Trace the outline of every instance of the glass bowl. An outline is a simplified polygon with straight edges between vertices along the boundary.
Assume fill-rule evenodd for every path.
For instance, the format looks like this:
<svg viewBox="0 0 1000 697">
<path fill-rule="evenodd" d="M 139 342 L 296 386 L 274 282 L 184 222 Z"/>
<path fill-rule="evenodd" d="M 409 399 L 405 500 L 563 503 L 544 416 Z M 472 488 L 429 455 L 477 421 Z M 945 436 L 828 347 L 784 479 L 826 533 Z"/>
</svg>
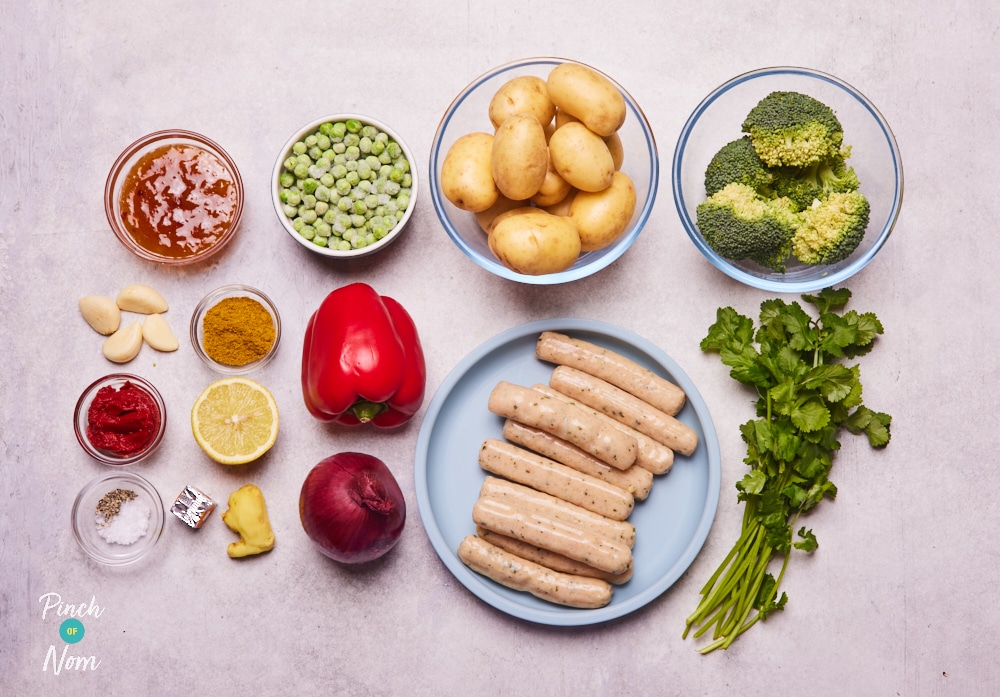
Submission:
<svg viewBox="0 0 1000 697">
<path fill-rule="evenodd" d="M 330 115 L 317 119 L 297 130 L 282 147 L 273 167 L 271 183 L 271 195 L 274 208 L 281 226 L 298 244 L 315 253 L 325 257 L 342 259 L 363 257 L 382 251 L 398 239 L 406 228 L 416 206 L 419 184 L 419 177 L 413 152 L 397 132 L 384 123 L 369 116 L 347 113 Z M 286 159 L 294 154 L 293 147 L 308 136 L 314 134 L 325 124 L 334 124 L 356 119 L 364 126 L 373 126 L 399 145 L 408 164 L 408 173 L 411 180 L 409 188 L 409 203 L 402 215 L 383 237 L 366 246 L 344 250 L 315 243 L 323 236 L 315 235 L 310 240 L 297 230 L 293 221 L 285 212 L 285 203 L 280 196 L 284 188 L 280 181 Z M 330 210 L 336 212 L 336 205 L 330 205 Z M 381 200 L 378 205 L 386 205 Z M 324 239 L 333 239 L 332 235 Z M 321 214 L 318 219 L 324 219 Z"/>
<path fill-rule="evenodd" d="M 72 529 L 77 542 L 90 557 L 106 565 L 120 566 L 136 562 L 150 552 L 162 534 L 165 516 L 163 503 L 155 487 L 145 478 L 131 472 L 109 472 L 94 479 L 80 491 L 73 505 L 71 517 Z M 138 532 L 133 522 L 121 521 L 122 530 L 105 527 L 105 536 L 101 534 L 97 510 L 103 498 L 118 489 L 135 492 L 134 502 L 145 506 L 149 511 L 148 526 L 143 534 L 134 542 L 130 541 Z M 129 517 L 123 508 L 121 515 Z"/>
<path fill-rule="evenodd" d="M 635 212 L 628 227 L 614 243 L 602 249 L 583 253 L 572 267 L 561 272 L 534 276 L 516 272 L 503 265 L 489 249 L 486 235 L 476 222 L 474 214 L 457 208 L 442 193 L 440 184 L 441 168 L 450 147 L 459 137 L 472 132 L 494 132 L 488 114 L 490 100 L 500 87 L 513 78 L 528 75 L 545 78 L 558 64 L 579 62 L 555 57 L 535 57 L 516 61 L 499 66 L 480 76 L 463 89 L 446 110 L 432 142 L 429 170 L 429 185 L 434 208 L 449 237 L 469 257 L 480 266 L 501 277 L 529 284 L 557 284 L 584 278 L 610 265 L 628 250 L 645 226 L 654 204 L 659 178 L 659 163 L 655 139 L 646 117 L 632 96 L 614 80 L 595 68 L 587 66 L 608 78 L 621 92 L 626 102 L 627 116 L 619 132 L 624 152 L 622 171 L 629 175 L 635 185 L 637 198 Z"/>
<path fill-rule="evenodd" d="M 90 456 L 102 463 L 114 466 L 122 466 L 136 463 L 148 457 L 158 448 L 166 429 L 167 413 L 165 403 L 157 389 L 147 380 L 139 376 L 126 373 L 114 373 L 103 377 L 90 384 L 83 392 L 77 402 L 74 413 L 74 432 L 79 443 Z M 158 422 L 149 441 L 138 450 L 124 453 L 100 447 L 91 440 L 94 436 L 89 429 L 90 421 L 90 409 L 101 390 L 107 387 L 118 392 L 126 383 L 130 383 L 151 398 L 157 414 Z"/>
<path fill-rule="evenodd" d="M 242 284 L 231 284 L 217 288 L 206 295 L 196 307 L 192 315 L 190 326 L 190 339 L 196 354 L 211 368 L 225 375 L 240 375 L 262 368 L 272 360 L 277 351 L 281 335 L 281 323 L 279 314 L 275 305 L 267 295 L 256 289 Z M 270 317 L 274 330 L 274 337 L 269 349 L 259 357 L 241 365 L 226 362 L 219 356 L 213 358 L 205 348 L 205 338 L 204 321 L 206 313 L 222 301 L 230 298 L 248 298 L 257 302 Z M 228 338 L 230 343 L 245 347 L 247 337 L 241 333 L 247 326 L 246 318 L 238 317 L 223 326 L 223 338 Z"/>
<path fill-rule="evenodd" d="M 168 265 L 186 265 L 202 261 L 221 251 L 234 237 L 240 222 L 244 201 L 243 181 L 234 161 L 219 145 L 204 136 L 185 130 L 165 130 L 149 134 L 129 145 L 116 160 L 108 176 L 105 187 L 105 210 L 109 224 L 123 246 L 141 259 Z M 174 201 L 159 212 L 176 216 L 178 203 L 183 203 L 185 209 L 216 217 L 220 216 L 224 206 L 229 209 L 228 220 L 206 235 L 199 221 L 191 219 L 194 213 L 189 213 L 185 229 L 164 229 L 162 224 L 156 227 L 158 233 L 148 235 L 146 240 L 137 235 L 123 202 L 123 193 L 140 166 L 144 172 L 143 181 L 153 180 L 151 163 L 175 163 L 179 147 L 199 155 L 188 177 L 198 177 L 195 183 L 200 184 L 198 200 Z M 166 175 L 148 184 L 162 190 L 176 180 L 176 175 Z M 170 244 L 163 243 L 162 239 L 170 239 Z M 164 148 L 169 155 L 163 158 Z"/>
<path fill-rule="evenodd" d="M 674 154 L 672 183 L 675 202 L 682 224 L 695 245 L 713 265 L 732 278 L 758 289 L 789 293 L 811 292 L 843 282 L 865 267 L 885 244 L 898 218 L 903 197 L 903 172 L 899 149 L 888 123 L 872 103 L 856 89 L 839 79 L 815 70 L 796 67 L 772 67 L 745 73 L 728 81 L 713 91 L 699 104 L 682 129 Z M 831 265 L 805 265 L 791 258 L 785 273 L 778 273 L 747 261 L 732 261 L 721 257 L 704 241 L 696 226 L 696 207 L 706 199 L 704 177 L 708 163 L 722 146 L 742 136 L 741 125 L 748 112 L 764 97 L 774 91 L 794 91 L 812 96 L 832 108 L 844 128 L 844 144 L 852 147 L 848 165 L 853 167 L 861 183 L 860 191 L 868 198 L 871 207 L 870 220 L 865 237 L 857 250 L 845 260 Z"/>
</svg>

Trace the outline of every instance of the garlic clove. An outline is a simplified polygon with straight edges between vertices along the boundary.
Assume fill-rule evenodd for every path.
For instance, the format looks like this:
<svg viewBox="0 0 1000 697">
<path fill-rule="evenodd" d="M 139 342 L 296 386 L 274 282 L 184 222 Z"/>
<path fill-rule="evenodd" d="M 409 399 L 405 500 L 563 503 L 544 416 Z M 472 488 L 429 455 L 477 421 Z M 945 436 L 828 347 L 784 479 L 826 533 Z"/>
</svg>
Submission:
<svg viewBox="0 0 1000 697">
<path fill-rule="evenodd" d="M 149 346 L 158 351 L 167 352 L 177 351 L 179 343 L 169 324 L 161 314 L 155 313 L 146 316 L 142 323 L 142 337 Z"/>
<path fill-rule="evenodd" d="M 109 360 L 116 363 L 124 363 L 133 359 L 138 353 L 141 348 L 143 339 L 141 322 L 136 321 L 129 325 L 122 327 L 115 332 L 104 342 L 102 350 L 105 357 Z"/>
<path fill-rule="evenodd" d="M 167 311 L 168 304 L 161 294 L 150 286 L 143 284 L 132 284 L 121 290 L 116 299 L 117 306 L 122 310 L 143 314 L 161 313 Z"/>
<path fill-rule="evenodd" d="M 112 334 L 119 329 L 121 318 L 120 309 L 114 300 L 105 296 L 89 295 L 79 299 L 78 306 L 85 321 L 96 331 L 105 336 Z"/>
</svg>

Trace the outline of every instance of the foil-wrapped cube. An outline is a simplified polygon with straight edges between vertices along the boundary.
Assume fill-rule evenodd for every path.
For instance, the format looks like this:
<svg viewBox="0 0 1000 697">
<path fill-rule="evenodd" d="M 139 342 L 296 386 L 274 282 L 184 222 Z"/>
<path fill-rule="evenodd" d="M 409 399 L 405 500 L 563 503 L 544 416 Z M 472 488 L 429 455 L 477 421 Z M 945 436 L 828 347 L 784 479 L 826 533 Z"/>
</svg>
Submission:
<svg viewBox="0 0 1000 697">
<path fill-rule="evenodd" d="M 216 507 L 216 503 L 206 494 L 193 486 L 186 486 L 178 496 L 171 508 L 171 512 L 189 526 L 196 529 L 201 527 L 209 515 Z"/>
</svg>

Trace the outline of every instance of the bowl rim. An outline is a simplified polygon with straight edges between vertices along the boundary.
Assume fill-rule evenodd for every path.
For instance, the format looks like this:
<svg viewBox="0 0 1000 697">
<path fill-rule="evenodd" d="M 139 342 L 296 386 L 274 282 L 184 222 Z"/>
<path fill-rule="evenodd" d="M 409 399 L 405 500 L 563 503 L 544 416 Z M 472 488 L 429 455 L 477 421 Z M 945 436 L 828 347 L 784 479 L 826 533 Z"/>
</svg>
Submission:
<svg viewBox="0 0 1000 697">
<path fill-rule="evenodd" d="M 619 82 L 599 69 L 581 61 L 555 56 L 534 56 L 507 62 L 482 73 L 466 85 L 447 107 L 432 140 L 428 170 L 430 194 L 438 218 L 448 235 L 464 254 L 483 268 L 505 279 L 536 285 L 551 285 L 582 279 L 604 269 L 623 255 L 632 245 L 647 223 L 654 205 L 659 184 L 659 155 L 652 126 L 637 102 Z M 580 255 L 580 260 L 587 260 L 589 255 L 594 255 L 590 261 L 553 274 L 533 275 L 521 274 L 508 268 L 494 258 L 481 255 L 466 242 L 450 220 L 438 182 L 437 172 L 444 155 L 441 140 L 457 108 L 483 83 L 506 72 L 531 65 L 557 65 L 564 63 L 580 65 L 595 71 L 610 81 L 623 94 L 627 109 L 631 110 L 639 122 L 650 156 L 648 193 L 634 225 L 619 238 L 611 248 L 597 251 L 602 253 L 586 252 Z"/>
<path fill-rule="evenodd" d="M 146 478 L 136 473 L 127 471 L 115 471 L 104 473 L 89 481 L 76 496 L 71 511 L 71 528 L 74 536 L 80 546 L 89 557 L 103 564 L 111 566 L 122 566 L 134 563 L 147 555 L 156 545 L 163 532 L 165 525 L 165 512 L 162 498 L 155 486 Z M 150 538 L 144 545 L 132 548 L 134 553 L 117 557 L 105 556 L 91 546 L 79 527 L 78 518 L 84 498 L 100 485 L 110 480 L 124 480 L 135 487 L 143 489 L 148 496 L 158 504 L 151 512 L 150 528 L 147 534 Z"/>
<path fill-rule="evenodd" d="M 815 69 L 795 66 L 774 66 L 752 70 L 733 77 L 710 92 L 695 108 L 680 131 L 673 158 L 671 180 L 675 205 L 682 224 L 692 242 L 715 267 L 730 277 L 747 285 L 763 290 L 788 293 L 812 292 L 844 282 L 869 264 L 888 239 L 898 220 L 902 204 L 904 188 L 903 164 L 897 141 L 887 121 L 878 109 L 864 94 L 847 82 L 835 76 Z M 895 177 L 892 205 L 886 222 L 878 232 L 871 247 L 849 265 L 823 276 L 814 279 L 795 281 L 782 281 L 762 278 L 739 269 L 721 257 L 704 242 L 685 206 L 681 174 L 685 149 L 692 130 L 706 110 L 721 96 L 734 87 L 757 78 L 786 74 L 813 78 L 837 86 L 856 100 L 871 114 L 884 136 L 891 152 Z"/>
<path fill-rule="evenodd" d="M 416 207 L 420 178 L 414 154 L 407 143 L 399 135 L 397 131 L 380 120 L 364 114 L 348 112 L 337 112 L 314 120 L 296 130 L 292 136 L 287 139 L 281 149 L 273 167 L 270 181 L 272 205 L 282 227 L 297 243 L 313 252 L 329 258 L 340 259 L 353 259 L 373 254 L 389 246 L 402 234 Z M 282 204 L 279 198 L 281 188 L 277 182 L 283 168 L 283 163 L 294 144 L 299 140 L 313 132 L 326 122 L 343 121 L 354 118 L 365 124 L 373 126 L 386 133 L 399 144 L 410 165 L 411 185 L 410 203 L 402 218 L 386 236 L 371 245 L 362 248 L 343 251 L 318 246 L 302 237 L 292 226 L 290 221 L 284 213 Z"/>
<path fill-rule="evenodd" d="M 206 294 L 198 303 L 192 313 L 189 325 L 190 342 L 197 356 L 211 368 L 222 374 L 230 376 L 243 375 L 262 368 L 272 360 L 277 351 L 281 336 L 281 319 L 277 307 L 271 298 L 261 290 L 245 284 L 233 283 L 220 286 Z M 241 366 L 231 366 L 217 362 L 206 353 L 201 344 L 199 333 L 200 320 L 209 309 L 225 297 L 250 297 L 259 301 L 272 316 L 275 328 L 275 339 L 268 353 L 256 360 Z"/>
<path fill-rule="evenodd" d="M 97 461 L 110 466 L 119 467 L 137 463 L 145 459 L 157 450 L 166 431 L 167 421 L 167 411 L 165 402 L 161 394 L 149 380 L 135 374 L 123 372 L 115 372 L 104 376 L 90 383 L 82 392 L 75 405 L 73 422 L 76 439 L 87 454 Z M 160 415 L 160 422 L 157 432 L 146 448 L 139 452 L 128 456 L 117 456 L 98 449 L 89 440 L 86 435 L 87 412 L 98 390 L 108 384 L 132 382 L 149 394 L 158 408 Z"/>
<path fill-rule="evenodd" d="M 136 256 L 144 260 L 160 263 L 169 266 L 182 266 L 201 262 L 220 252 L 234 238 L 242 218 L 245 196 L 243 178 L 234 160 L 218 143 L 201 134 L 183 129 L 166 129 L 152 132 L 134 141 L 123 150 L 113 163 L 105 182 L 104 203 L 106 216 L 110 227 L 121 244 Z M 227 231 L 214 245 L 199 253 L 188 257 L 176 258 L 163 256 L 152 252 L 139 245 L 123 227 L 117 213 L 120 185 L 127 174 L 126 167 L 144 151 L 165 140 L 186 141 L 204 148 L 221 159 L 232 175 L 233 183 L 236 188 L 236 205 L 232 223 Z"/>
</svg>

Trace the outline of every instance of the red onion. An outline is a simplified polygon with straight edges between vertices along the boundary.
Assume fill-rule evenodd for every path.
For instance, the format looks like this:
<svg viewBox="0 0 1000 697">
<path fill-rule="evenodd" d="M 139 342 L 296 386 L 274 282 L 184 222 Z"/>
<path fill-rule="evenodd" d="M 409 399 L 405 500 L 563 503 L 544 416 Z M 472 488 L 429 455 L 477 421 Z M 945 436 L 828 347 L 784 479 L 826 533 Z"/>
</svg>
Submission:
<svg viewBox="0 0 1000 697">
<path fill-rule="evenodd" d="M 406 511 L 404 498 L 396 480 L 384 462 L 377 458 L 363 453 L 343 452 L 322 460 L 308 474 L 302 486 L 299 505 L 301 522 L 306 533 L 326 556 L 343 563 L 362 563 L 381 557 L 396 544 L 404 527 Z"/>
</svg>

